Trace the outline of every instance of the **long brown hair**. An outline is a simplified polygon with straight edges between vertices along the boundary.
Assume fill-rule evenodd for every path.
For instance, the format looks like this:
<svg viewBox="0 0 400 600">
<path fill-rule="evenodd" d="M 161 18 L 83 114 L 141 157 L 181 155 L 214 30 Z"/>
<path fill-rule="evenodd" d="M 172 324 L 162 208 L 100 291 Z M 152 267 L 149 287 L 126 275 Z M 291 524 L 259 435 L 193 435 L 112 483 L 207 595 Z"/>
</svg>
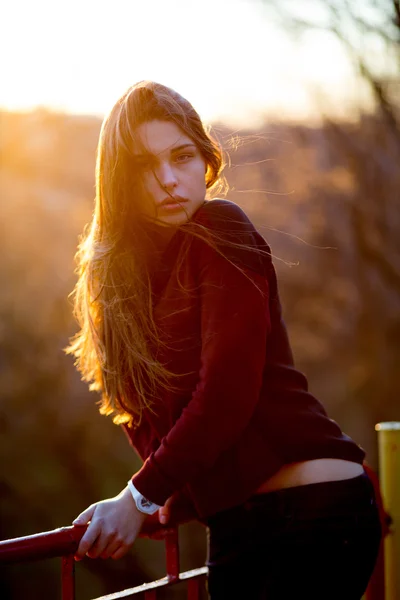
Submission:
<svg viewBox="0 0 400 600">
<path fill-rule="evenodd" d="M 155 119 L 174 122 L 197 146 L 206 164 L 206 189 L 214 194 L 227 184 L 221 175 L 223 165 L 223 154 L 219 145 L 205 128 L 199 116 L 190 103 L 172 89 L 152 81 L 144 81 L 131 86 L 116 103 L 102 124 L 97 151 L 95 208 L 92 221 L 86 228 L 76 255 L 78 280 L 74 290 L 74 313 L 80 327 L 66 351 L 76 357 L 76 365 L 85 381 L 90 382 L 90 389 L 101 392 L 100 414 L 112 415 L 115 424 L 128 423 L 132 425 L 139 423 L 144 407 L 151 408 L 151 400 L 156 390 L 171 389 L 171 374 L 156 358 L 156 350 L 160 340 L 153 317 L 150 278 L 146 257 L 155 252 L 154 237 L 143 219 L 141 209 L 144 193 L 139 174 L 135 172 L 132 159 L 132 149 L 137 141 L 136 130 L 139 124 Z"/>
</svg>

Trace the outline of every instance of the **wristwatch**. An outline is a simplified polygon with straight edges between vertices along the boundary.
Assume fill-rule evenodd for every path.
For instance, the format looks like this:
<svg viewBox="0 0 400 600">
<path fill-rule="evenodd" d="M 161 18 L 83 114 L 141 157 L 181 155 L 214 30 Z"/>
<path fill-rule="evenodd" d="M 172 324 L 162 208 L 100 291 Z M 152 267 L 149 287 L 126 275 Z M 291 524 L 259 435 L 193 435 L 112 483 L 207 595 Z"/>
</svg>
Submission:
<svg viewBox="0 0 400 600">
<path fill-rule="evenodd" d="M 127 483 L 129 489 L 136 504 L 137 509 L 141 512 L 147 514 L 154 514 L 161 506 L 154 503 L 143 496 L 135 487 L 132 481 L 130 479 Z"/>
</svg>

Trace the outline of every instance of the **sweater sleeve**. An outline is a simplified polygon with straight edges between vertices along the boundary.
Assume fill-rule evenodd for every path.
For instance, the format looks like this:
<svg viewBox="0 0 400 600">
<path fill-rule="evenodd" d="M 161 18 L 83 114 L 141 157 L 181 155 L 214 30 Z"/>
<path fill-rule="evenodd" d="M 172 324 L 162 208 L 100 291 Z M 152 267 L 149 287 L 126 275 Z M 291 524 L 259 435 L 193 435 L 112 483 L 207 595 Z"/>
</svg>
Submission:
<svg viewBox="0 0 400 600">
<path fill-rule="evenodd" d="M 152 453 L 132 479 L 135 486 L 145 497 L 160 505 L 185 485 L 196 479 L 197 475 L 212 467 L 218 457 L 238 440 L 252 417 L 261 390 L 266 351 L 266 343 L 270 328 L 268 279 L 266 275 L 235 264 L 204 243 L 203 249 L 198 258 L 199 268 L 201 311 L 201 361 L 198 382 L 189 402 L 169 432 L 161 441 L 160 447 Z"/>
</svg>

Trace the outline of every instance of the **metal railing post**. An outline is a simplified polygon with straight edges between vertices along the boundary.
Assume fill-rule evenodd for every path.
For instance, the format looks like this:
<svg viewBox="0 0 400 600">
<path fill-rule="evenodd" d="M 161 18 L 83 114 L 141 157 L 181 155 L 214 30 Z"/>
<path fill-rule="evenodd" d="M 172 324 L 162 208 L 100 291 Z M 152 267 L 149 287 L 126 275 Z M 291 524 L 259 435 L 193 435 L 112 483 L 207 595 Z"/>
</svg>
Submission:
<svg viewBox="0 0 400 600">
<path fill-rule="evenodd" d="M 205 581 L 204 578 L 199 578 L 197 579 L 192 579 L 188 581 L 187 590 L 187 599 L 190 600 L 200 600 L 200 597 L 201 589 L 203 589 L 205 585 Z"/>
<path fill-rule="evenodd" d="M 61 572 L 62 586 L 62 600 L 75 600 L 75 565 L 74 554 L 70 554 L 62 557 L 62 568 Z"/>
<path fill-rule="evenodd" d="M 385 600 L 400 600 L 400 422 L 384 422 L 376 424 L 375 428 L 378 433 L 379 467 L 380 472 L 379 477 L 384 507 L 392 520 L 390 530 L 384 541 L 385 585 Z"/>
<path fill-rule="evenodd" d="M 179 538 L 178 529 L 176 528 L 167 532 L 165 538 L 166 564 L 167 576 L 170 582 L 178 581 L 179 579 L 180 568 L 179 551 Z"/>
</svg>

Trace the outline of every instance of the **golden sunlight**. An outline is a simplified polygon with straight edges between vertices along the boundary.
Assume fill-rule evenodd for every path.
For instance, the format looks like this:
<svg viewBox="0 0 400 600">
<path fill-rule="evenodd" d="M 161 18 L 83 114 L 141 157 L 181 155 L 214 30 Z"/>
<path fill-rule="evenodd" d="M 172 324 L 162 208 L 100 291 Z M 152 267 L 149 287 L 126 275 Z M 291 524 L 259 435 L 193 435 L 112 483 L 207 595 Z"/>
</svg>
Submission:
<svg viewBox="0 0 400 600">
<path fill-rule="evenodd" d="M 278 118 L 311 118 L 318 110 L 315 101 L 315 85 L 324 92 L 324 108 L 339 110 L 348 107 L 351 69 L 337 42 L 326 34 L 310 34 L 300 46 L 296 46 L 276 25 L 268 20 L 265 8 L 260 1 L 188 0 L 148 0 L 116 0 L 112 3 L 99 0 L 75 0 L 55 2 L 51 0 L 15 0 L 2 8 L 3 28 L 0 50 L 9 59 L 1 65 L 0 105 L 11 110 L 28 110 L 37 106 L 45 106 L 58 111 L 103 115 L 127 86 L 141 79 L 154 79 L 175 88 L 192 101 L 204 119 L 250 123 L 258 116 L 271 113 Z"/>
</svg>

